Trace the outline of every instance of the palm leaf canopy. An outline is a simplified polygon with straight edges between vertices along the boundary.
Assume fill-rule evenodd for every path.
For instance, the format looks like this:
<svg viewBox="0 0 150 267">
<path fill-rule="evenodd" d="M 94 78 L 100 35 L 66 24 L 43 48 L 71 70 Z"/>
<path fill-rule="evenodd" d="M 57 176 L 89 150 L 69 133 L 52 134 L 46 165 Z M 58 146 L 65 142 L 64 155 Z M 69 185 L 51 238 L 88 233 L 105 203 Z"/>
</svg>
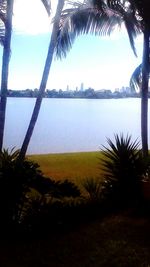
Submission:
<svg viewBox="0 0 150 267">
<path fill-rule="evenodd" d="M 67 52 L 71 49 L 74 41 L 77 36 L 81 34 L 91 34 L 104 36 L 105 35 L 110 35 L 116 28 L 120 28 L 123 22 L 127 30 L 131 46 L 135 54 L 136 54 L 134 43 L 134 39 L 137 35 L 137 34 L 141 33 L 141 25 L 140 20 L 136 17 L 133 8 L 132 10 L 133 5 L 130 4 L 129 1 L 123 0 L 84 0 L 82 4 L 81 2 L 68 1 L 68 4 L 72 6 L 64 10 L 62 13 L 57 41 L 56 54 L 59 57 L 66 56 Z"/>
<path fill-rule="evenodd" d="M 140 91 L 141 84 L 142 80 L 142 64 L 140 64 L 134 71 L 131 76 L 130 81 L 130 87 L 132 90 L 133 91 Z"/>
<path fill-rule="evenodd" d="M 130 0 L 130 1 L 132 8 L 132 9 L 136 10 L 136 15 L 140 21 L 142 31 L 144 32 L 145 26 L 150 30 L 150 24 L 149 7 L 149 0 Z M 138 90 L 139 91 L 141 90 L 142 76 L 142 64 L 140 64 L 134 71 L 130 79 L 130 86 L 134 91 Z M 148 72 L 150 72 L 150 69 L 148 69 Z"/>
<path fill-rule="evenodd" d="M 0 44 L 3 45 L 4 43 L 5 30 L 6 18 L 6 17 L 7 1 L 5 0 L 0 0 Z"/>
<path fill-rule="evenodd" d="M 132 10 L 133 9 L 136 10 L 136 14 L 139 18 L 141 21 L 142 27 L 143 27 L 142 31 L 144 28 L 146 24 L 149 28 L 150 27 L 150 23 L 149 8 L 149 0 L 131 0 L 129 1 L 131 5 Z"/>
</svg>

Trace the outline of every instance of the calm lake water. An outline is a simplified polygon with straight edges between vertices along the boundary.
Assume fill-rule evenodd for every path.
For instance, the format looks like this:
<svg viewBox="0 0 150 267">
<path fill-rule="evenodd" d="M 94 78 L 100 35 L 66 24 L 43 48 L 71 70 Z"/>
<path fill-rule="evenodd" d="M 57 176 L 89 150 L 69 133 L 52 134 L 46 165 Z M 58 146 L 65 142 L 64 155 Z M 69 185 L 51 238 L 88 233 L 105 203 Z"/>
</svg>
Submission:
<svg viewBox="0 0 150 267">
<path fill-rule="evenodd" d="M 102 145 L 106 145 L 106 137 L 113 138 L 114 133 L 122 133 L 126 134 L 128 133 L 132 135 L 133 139 L 140 138 L 140 99 L 100 99 L 96 100 L 90 99 L 44 99 L 42 105 L 38 120 L 28 149 L 28 154 L 68 152 L 85 151 L 94 151 L 99 150 Z M 4 148 L 11 148 L 13 147 L 20 148 L 28 125 L 35 101 L 33 98 L 8 98 L 7 106 L 5 130 L 4 143 Z"/>
</svg>

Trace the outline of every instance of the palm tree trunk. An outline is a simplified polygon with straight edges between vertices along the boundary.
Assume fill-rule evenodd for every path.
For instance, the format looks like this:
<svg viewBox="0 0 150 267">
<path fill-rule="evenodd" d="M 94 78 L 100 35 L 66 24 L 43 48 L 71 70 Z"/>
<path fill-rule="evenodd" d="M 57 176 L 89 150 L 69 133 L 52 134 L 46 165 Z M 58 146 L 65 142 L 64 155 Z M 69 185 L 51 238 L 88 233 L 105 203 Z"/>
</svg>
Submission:
<svg viewBox="0 0 150 267">
<path fill-rule="evenodd" d="M 50 42 L 48 50 L 47 56 L 43 73 L 40 86 L 38 95 L 36 101 L 34 109 L 32 115 L 27 132 L 26 133 L 24 141 L 20 151 L 20 159 L 23 159 L 25 156 L 31 137 L 37 120 L 41 105 L 47 82 L 51 66 L 53 58 L 54 51 L 57 41 L 57 36 L 59 29 L 59 23 L 61 14 L 64 4 L 64 0 L 59 0 L 58 3 L 55 17 L 52 32 Z"/>
<path fill-rule="evenodd" d="M 150 30 L 145 28 L 144 35 L 144 44 L 143 51 L 142 70 L 142 77 L 141 96 L 141 129 L 142 145 L 143 155 L 146 156 L 148 155 L 148 93 L 149 75 L 149 39 L 150 35 L 149 31 Z"/>
<path fill-rule="evenodd" d="M 9 64 L 10 56 L 10 52 L 11 38 L 12 26 L 12 22 L 13 8 L 14 0 L 7 0 L 6 22 L 5 25 L 5 34 L 4 43 L 3 54 L 2 65 L 1 84 L 1 90 L 0 109 L 0 152 L 2 149 L 3 143 L 4 129 L 5 121 L 6 105 L 7 99 L 8 81 Z"/>
</svg>

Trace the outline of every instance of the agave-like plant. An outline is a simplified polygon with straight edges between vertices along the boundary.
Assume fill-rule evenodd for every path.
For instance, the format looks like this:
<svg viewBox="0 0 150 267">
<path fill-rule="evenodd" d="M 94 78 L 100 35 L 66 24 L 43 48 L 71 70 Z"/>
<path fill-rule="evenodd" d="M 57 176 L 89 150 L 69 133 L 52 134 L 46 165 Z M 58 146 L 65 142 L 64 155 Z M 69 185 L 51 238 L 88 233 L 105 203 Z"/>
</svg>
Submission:
<svg viewBox="0 0 150 267">
<path fill-rule="evenodd" d="M 131 141 L 131 136 L 127 135 L 125 138 L 122 133 L 119 137 L 116 133 L 114 142 L 108 138 L 107 140 L 109 148 L 104 146 L 102 151 L 103 155 L 102 163 L 104 174 L 106 181 L 112 182 L 112 185 L 122 197 L 128 196 L 129 197 L 135 197 L 135 194 L 139 193 L 140 187 L 140 183 L 142 176 L 146 171 L 148 166 L 147 165 L 147 161 L 145 161 L 139 148 L 139 144 L 138 140 Z"/>
<path fill-rule="evenodd" d="M 6 148 L 2 149 L 2 151 L 0 153 L 0 165 L 5 164 L 7 163 L 5 162 L 11 163 L 9 162 L 13 162 L 18 159 L 19 154 L 19 150 L 15 150 L 15 147 L 13 148 L 9 151 L 9 149 L 4 149 Z"/>
<path fill-rule="evenodd" d="M 108 148 L 105 146 L 103 146 L 104 149 L 102 150 L 104 157 L 102 161 L 103 161 L 103 166 L 104 166 L 103 170 L 106 172 L 106 176 L 115 179 L 119 176 L 126 176 L 127 172 L 132 168 L 132 170 L 135 166 L 135 163 L 138 158 L 139 160 L 139 153 L 140 155 L 139 146 L 139 142 L 137 142 L 137 140 L 133 142 L 131 142 L 131 136 L 127 136 L 125 139 L 122 133 L 120 136 L 116 134 L 115 137 L 115 141 L 114 143 L 111 139 L 107 138 L 108 146 L 109 144 L 110 148 Z"/>
<path fill-rule="evenodd" d="M 88 177 L 82 181 L 82 184 L 83 188 L 85 191 L 88 197 L 91 202 L 96 202 L 100 201 L 102 194 L 101 195 L 102 191 L 102 182 L 99 180 L 95 178 L 92 177 Z"/>
</svg>

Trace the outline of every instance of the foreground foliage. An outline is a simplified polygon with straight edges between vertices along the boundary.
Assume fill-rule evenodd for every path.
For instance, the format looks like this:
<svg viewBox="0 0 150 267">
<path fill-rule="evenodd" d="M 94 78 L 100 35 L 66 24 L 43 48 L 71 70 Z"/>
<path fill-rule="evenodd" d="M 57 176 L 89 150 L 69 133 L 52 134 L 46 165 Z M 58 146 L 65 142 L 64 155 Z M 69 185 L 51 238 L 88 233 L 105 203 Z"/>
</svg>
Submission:
<svg viewBox="0 0 150 267">
<path fill-rule="evenodd" d="M 26 266 L 31 267 L 35 266 L 39 267 L 43 266 L 64 267 L 78 267 L 82 266 L 95 267 L 148 267 L 150 264 L 150 255 L 149 250 L 150 246 L 150 242 L 149 219 L 128 216 L 128 214 L 124 215 L 119 214 L 115 216 L 109 216 L 101 220 L 96 220 L 92 222 L 87 222 L 71 231 L 66 231 L 62 234 L 59 232 L 53 232 L 49 237 L 47 232 L 46 238 L 39 238 L 39 234 L 36 235 L 36 240 L 24 239 L 14 240 L 10 242 L 0 240 L 0 265 L 10 267 L 14 266 L 17 267 Z"/>
<path fill-rule="evenodd" d="M 141 182 L 142 178 L 146 173 L 148 169 L 149 163 L 149 158 L 143 158 L 141 150 L 139 148 L 139 141 L 131 141 L 131 136 L 126 135 L 128 136 L 124 137 L 121 133 L 121 135 L 115 135 L 115 139 L 114 142 L 109 139 L 107 139 L 109 147 L 108 148 L 104 146 L 102 152 L 104 156 L 102 163 L 104 172 L 105 182 L 110 189 L 118 200 L 122 200 L 127 203 L 132 201 L 136 201 L 141 195 Z"/>
<path fill-rule="evenodd" d="M 126 207 L 133 208 L 133 203 L 136 208 L 140 204 L 140 211 L 145 212 L 143 208 L 145 206 L 149 215 L 149 204 L 143 202 L 142 196 L 141 185 L 142 178 L 148 179 L 149 173 L 149 159 L 143 158 L 141 152 L 138 148 L 138 141 L 132 142 L 130 136 L 126 137 L 115 135 L 115 143 L 108 139 L 109 148 L 104 147 L 102 160 L 103 164 L 103 177 L 101 172 L 99 177 L 88 176 L 82 180 L 79 187 L 72 181 L 67 179 L 61 180 L 57 180 L 44 176 L 40 169 L 38 164 L 27 159 L 20 160 L 19 155 L 19 151 L 13 151 L 3 150 L 0 154 L 0 203 L 1 215 L 0 228 L 2 234 L 11 233 L 23 233 L 31 235 L 45 235 L 58 229 L 65 230 L 78 225 L 80 223 L 86 223 L 96 218 L 101 218 L 108 214 L 116 212 Z"/>
<path fill-rule="evenodd" d="M 67 180 L 63 181 L 56 181 L 46 177 L 45 178 L 39 168 L 39 165 L 33 162 L 26 159 L 22 160 L 19 159 L 19 151 L 9 151 L 4 149 L 0 154 L 0 199 L 1 221 L 0 220 L 1 230 L 5 228 L 10 227 L 14 225 L 18 225 L 26 220 L 29 215 L 29 212 L 33 211 L 35 202 L 38 203 L 38 210 L 39 214 L 43 206 L 46 207 L 46 205 L 58 200 L 60 201 L 65 198 L 75 198 L 80 196 L 80 191 L 74 183 Z"/>
</svg>

